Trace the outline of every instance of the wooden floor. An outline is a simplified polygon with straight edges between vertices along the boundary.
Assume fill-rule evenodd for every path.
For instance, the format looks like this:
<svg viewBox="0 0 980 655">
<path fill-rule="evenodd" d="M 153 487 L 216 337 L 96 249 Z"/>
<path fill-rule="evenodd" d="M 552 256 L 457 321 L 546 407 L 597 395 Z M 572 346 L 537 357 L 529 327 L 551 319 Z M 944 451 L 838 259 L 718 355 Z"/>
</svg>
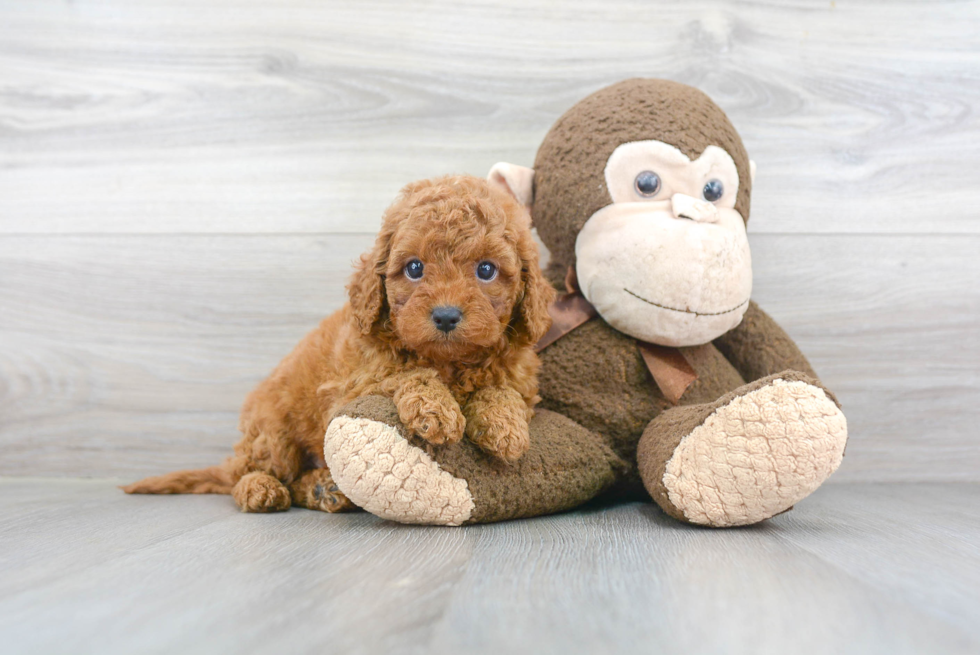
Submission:
<svg viewBox="0 0 980 655">
<path fill-rule="evenodd" d="M 0 650 L 5 653 L 267 652 L 372 653 L 630 653 L 634 652 L 831 653 L 980 653 L 980 484 L 842 484 L 823 488 L 792 511 L 754 528 L 721 531 L 679 525 L 648 504 L 592 506 L 570 514 L 466 529 L 405 527 L 365 514 L 329 515 L 303 510 L 264 516 L 239 514 L 228 497 L 127 497 L 111 481 L 0 478 Z"/>
</svg>

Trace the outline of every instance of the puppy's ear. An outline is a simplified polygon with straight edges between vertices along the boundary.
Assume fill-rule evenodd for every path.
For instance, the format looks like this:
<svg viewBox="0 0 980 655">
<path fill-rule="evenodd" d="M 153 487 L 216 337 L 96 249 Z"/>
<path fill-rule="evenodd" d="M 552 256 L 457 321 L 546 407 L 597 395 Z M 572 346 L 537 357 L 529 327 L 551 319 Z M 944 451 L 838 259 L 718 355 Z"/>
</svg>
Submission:
<svg viewBox="0 0 980 655">
<path fill-rule="evenodd" d="M 513 324 L 517 334 L 517 338 L 523 345 L 535 345 L 551 327 L 552 320 L 548 310 L 556 295 L 555 289 L 544 277 L 539 266 L 538 248 L 529 231 L 524 230 L 518 244 L 518 250 L 522 263 L 522 277 L 523 289 L 516 308 Z"/>
<path fill-rule="evenodd" d="M 375 324 L 387 310 L 387 304 L 385 284 L 385 276 L 393 230 L 386 224 L 379 234 L 371 251 L 362 255 L 348 286 L 349 297 L 354 320 L 361 334 L 368 335 Z"/>
</svg>

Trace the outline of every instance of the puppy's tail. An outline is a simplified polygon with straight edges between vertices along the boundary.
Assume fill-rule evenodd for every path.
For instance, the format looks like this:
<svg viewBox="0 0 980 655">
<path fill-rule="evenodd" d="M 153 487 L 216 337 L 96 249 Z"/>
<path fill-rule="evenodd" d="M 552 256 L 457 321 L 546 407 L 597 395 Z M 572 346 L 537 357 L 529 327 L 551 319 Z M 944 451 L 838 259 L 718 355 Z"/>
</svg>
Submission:
<svg viewBox="0 0 980 655">
<path fill-rule="evenodd" d="M 160 476 L 150 477 L 120 488 L 128 494 L 230 494 L 239 477 L 227 469 L 224 465 L 201 469 L 177 471 Z"/>
</svg>

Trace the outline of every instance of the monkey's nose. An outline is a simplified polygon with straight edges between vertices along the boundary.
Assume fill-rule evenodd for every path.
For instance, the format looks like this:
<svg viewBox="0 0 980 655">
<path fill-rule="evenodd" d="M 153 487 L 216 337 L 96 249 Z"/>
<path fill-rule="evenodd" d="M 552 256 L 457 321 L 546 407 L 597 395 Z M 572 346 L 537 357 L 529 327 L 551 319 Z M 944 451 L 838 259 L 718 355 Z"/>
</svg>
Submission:
<svg viewBox="0 0 980 655">
<path fill-rule="evenodd" d="M 700 200 L 693 197 L 678 193 L 673 195 L 671 199 L 672 212 L 676 218 L 688 219 L 700 222 L 716 222 L 718 219 L 718 211 L 716 206 L 712 203 L 705 200 Z"/>
<path fill-rule="evenodd" d="M 448 333 L 455 329 L 462 317 L 462 313 L 459 308 L 450 306 L 441 306 L 433 309 L 431 316 L 433 322 L 438 330 Z"/>
</svg>

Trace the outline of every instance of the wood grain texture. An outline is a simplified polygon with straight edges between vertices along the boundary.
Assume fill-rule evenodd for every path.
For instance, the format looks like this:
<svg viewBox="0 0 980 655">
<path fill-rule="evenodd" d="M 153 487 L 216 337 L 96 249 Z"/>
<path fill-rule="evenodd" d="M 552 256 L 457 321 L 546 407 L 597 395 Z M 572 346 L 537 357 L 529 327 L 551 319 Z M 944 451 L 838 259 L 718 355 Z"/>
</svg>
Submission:
<svg viewBox="0 0 980 655">
<path fill-rule="evenodd" d="M 752 653 L 975 653 L 980 646 L 980 605 L 974 591 L 980 582 L 980 485 L 838 485 L 821 489 L 789 513 L 746 529 L 708 530 L 676 523 L 649 504 L 592 506 L 560 516 L 456 529 L 400 526 L 366 514 L 330 515 L 303 510 L 265 516 L 240 514 L 227 496 L 129 497 L 105 481 L 0 480 L 0 636 L 6 653 L 330 652 L 335 653 Z"/>
<path fill-rule="evenodd" d="M 980 69 L 977 65 L 980 2 L 957 0 L 884 3 L 878 1 L 660 2 L 564 0 L 331 2 L 242 0 L 201 2 L 2 0 L 0 9 L 0 233 L 366 232 L 404 182 L 450 171 L 483 175 L 499 159 L 530 166 L 540 139 L 559 114 L 588 93 L 627 76 L 666 77 L 707 90 L 730 115 L 760 167 L 752 227 L 758 232 L 980 233 L 974 189 L 980 158 Z"/>
<path fill-rule="evenodd" d="M 373 239 L 365 236 L 29 236 L 0 239 L 0 358 L 0 474 L 135 476 L 219 462 L 236 439 L 237 410 L 246 395 L 319 319 L 342 305 L 352 254 L 366 249 Z M 753 235 L 751 239 L 756 267 L 755 297 L 798 341 L 826 383 L 839 394 L 849 421 L 851 440 L 843 467 L 833 480 L 980 480 L 980 379 L 979 286 L 980 236 L 808 236 Z M 949 269 L 970 272 L 952 278 Z"/>
</svg>

